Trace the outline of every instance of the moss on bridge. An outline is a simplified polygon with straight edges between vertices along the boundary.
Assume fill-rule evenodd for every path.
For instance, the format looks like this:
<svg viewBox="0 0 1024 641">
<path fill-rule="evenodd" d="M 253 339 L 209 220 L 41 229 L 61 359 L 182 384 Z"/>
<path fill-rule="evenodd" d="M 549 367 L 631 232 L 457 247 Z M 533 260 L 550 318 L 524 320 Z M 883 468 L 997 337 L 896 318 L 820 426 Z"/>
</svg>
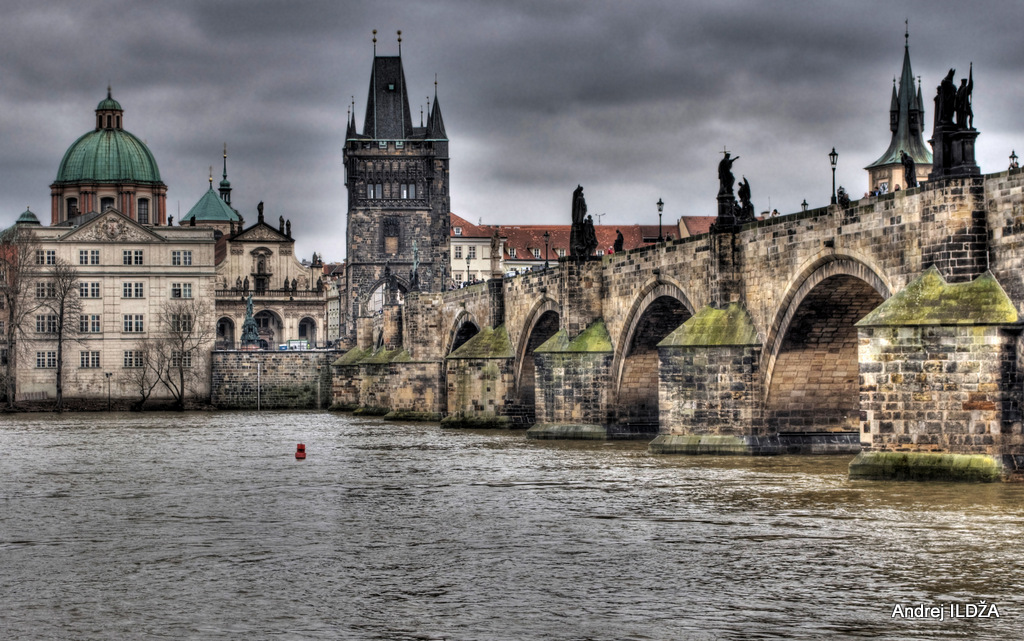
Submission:
<svg viewBox="0 0 1024 641">
<path fill-rule="evenodd" d="M 738 303 L 731 303 L 724 310 L 706 306 L 658 343 L 658 347 L 725 346 L 744 346 L 761 344 L 752 320 L 744 307 Z"/>
<path fill-rule="evenodd" d="M 850 463 L 848 476 L 852 479 L 978 482 L 994 482 L 1002 480 L 1006 475 L 1003 465 L 999 459 L 993 456 L 977 454 L 972 455 L 912 452 L 862 452 Z"/>
<path fill-rule="evenodd" d="M 898 293 L 880 305 L 856 324 L 860 327 L 939 325 L 947 326 L 966 325 L 984 325 L 1016 323 L 1018 319 L 1016 308 L 996 279 L 988 272 L 969 282 L 957 283 L 948 283 L 933 265 Z"/>
</svg>

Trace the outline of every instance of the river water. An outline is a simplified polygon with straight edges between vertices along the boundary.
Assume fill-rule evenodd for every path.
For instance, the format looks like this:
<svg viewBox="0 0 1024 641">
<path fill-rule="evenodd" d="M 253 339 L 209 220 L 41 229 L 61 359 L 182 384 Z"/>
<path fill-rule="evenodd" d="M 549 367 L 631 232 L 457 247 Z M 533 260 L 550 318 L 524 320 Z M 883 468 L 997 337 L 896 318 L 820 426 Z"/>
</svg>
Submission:
<svg viewBox="0 0 1024 641">
<path fill-rule="evenodd" d="M 849 457 L 670 457 L 649 455 L 643 442 L 532 442 L 521 432 L 447 431 L 434 424 L 395 423 L 319 412 L 25 415 L 0 417 L 0 639 L 595 639 L 1008 639 L 1024 630 L 1024 486 L 850 482 L 845 475 Z M 982 602 L 997 605 L 999 618 L 950 618 L 951 607 Z M 892 617 L 895 604 L 942 607 L 944 620 Z M 297 442 L 305 442 L 309 458 L 295 461 Z"/>
</svg>

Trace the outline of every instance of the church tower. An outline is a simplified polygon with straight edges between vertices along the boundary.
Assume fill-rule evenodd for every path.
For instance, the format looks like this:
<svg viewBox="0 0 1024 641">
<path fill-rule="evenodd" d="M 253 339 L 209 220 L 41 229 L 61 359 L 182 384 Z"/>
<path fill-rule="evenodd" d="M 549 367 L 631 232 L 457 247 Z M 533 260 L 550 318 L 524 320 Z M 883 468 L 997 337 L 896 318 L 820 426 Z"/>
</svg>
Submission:
<svg viewBox="0 0 1024 641">
<path fill-rule="evenodd" d="M 886 151 L 879 159 L 865 168 L 869 173 L 869 191 L 874 192 L 892 192 L 897 188 L 906 189 L 900 151 L 906 152 L 913 160 L 918 183 L 926 181 L 932 168 L 933 156 L 923 141 L 924 121 L 924 111 L 919 80 L 915 93 L 914 79 L 909 56 L 909 32 L 905 36 L 905 49 L 898 90 L 894 81 L 890 107 L 890 127 L 892 138 Z"/>
<path fill-rule="evenodd" d="M 398 32 L 399 56 L 377 56 L 374 30 L 374 55 L 362 133 L 357 133 L 354 112 L 350 113 L 343 156 L 348 198 L 347 229 L 347 281 L 350 319 L 374 315 L 385 302 L 395 300 L 409 290 L 443 291 L 449 278 L 449 148 L 436 89 L 427 122 L 413 125 L 401 55 L 401 31 Z M 354 323 L 346 329 L 350 337 L 354 331 Z M 416 260 L 418 265 L 415 280 L 412 271 Z"/>
</svg>

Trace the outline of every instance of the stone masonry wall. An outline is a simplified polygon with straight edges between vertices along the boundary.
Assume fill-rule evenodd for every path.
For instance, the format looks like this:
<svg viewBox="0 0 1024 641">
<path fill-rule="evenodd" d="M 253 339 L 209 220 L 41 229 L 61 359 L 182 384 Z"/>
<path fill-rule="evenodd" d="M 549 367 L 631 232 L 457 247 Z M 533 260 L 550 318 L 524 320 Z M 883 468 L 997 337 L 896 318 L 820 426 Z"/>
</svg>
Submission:
<svg viewBox="0 0 1024 641">
<path fill-rule="evenodd" d="M 257 391 L 259 395 L 259 404 L 262 409 L 304 409 L 325 408 L 331 403 L 332 391 L 331 363 L 342 353 L 335 351 L 232 351 L 211 353 L 212 404 L 221 409 L 252 409 L 257 407 Z"/>
<path fill-rule="evenodd" d="M 612 354 L 596 352 L 544 352 L 535 354 L 537 390 L 536 397 L 536 423 L 603 425 L 608 425 L 608 402 Z"/>
<path fill-rule="evenodd" d="M 506 406 L 514 401 L 510 398 L 514 385 L 514 363 L 512 359 L 455 359 L 447 359 L 447 382 L 448 386 L 446 423 L 479 426 L 510 425 L 513 418 L 506 416 Z"/>
<path fill-rule="evenodd" d="M 717 346 L 713 347 L 662 347 L 658 349 L 660 373 L 658 387 L 660 403 L 661 434 L 719 434 L 756 436 L 766 434 L 761 420 L 758 366 L 760 348 L 751 346 Z"/>
<path fill-rule="evenodd" d="M 862 443 L 866 449 L 878 451 L 945 452 L 989 454 L 1024 454 L 1024 444 L 1020 416 L 1020 381 L 1018 377 L 1018 332 L 990 326 L 927 327 L 859 328 Z"/>
</svg>

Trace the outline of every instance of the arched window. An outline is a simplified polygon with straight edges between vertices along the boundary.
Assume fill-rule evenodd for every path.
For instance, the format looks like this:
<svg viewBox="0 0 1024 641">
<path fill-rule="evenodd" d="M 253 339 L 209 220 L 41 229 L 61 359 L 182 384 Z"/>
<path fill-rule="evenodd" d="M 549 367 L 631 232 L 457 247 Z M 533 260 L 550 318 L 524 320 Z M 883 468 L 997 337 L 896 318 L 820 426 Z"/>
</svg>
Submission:
<svg viewBox="0 0 1024 641">
<path fill-rule="evenodd" d="M 112 197 L 102 197 L 101 200 L 101 205 L 100 209 L 102 213 L 114 207 L 115 199 Z"/>
<path fill-rule="evenodd" d="M 68 218 L 78 215 L 78 198 L 68 198 L 66 202 L 67 207 L 66 212 Z"/>
<path fill-rule="evenodd" d="M 141 224 L 149 224 L 149 200 L 144 198 L 138 200 L 138 222 Z"/>
<path fill-rule="evenodd" d="M 112 124 L 112 119 L 111 115 L 108 114 L 106 117 L 106 126 L 107 128 L 111 128 Z"/>
<path fill-rule="evenodd" d="M 119 130 L 121 127 L 121 117 L 122 116 L 118 115 L 116 117 L 116 126 Z"/>
</svg>

